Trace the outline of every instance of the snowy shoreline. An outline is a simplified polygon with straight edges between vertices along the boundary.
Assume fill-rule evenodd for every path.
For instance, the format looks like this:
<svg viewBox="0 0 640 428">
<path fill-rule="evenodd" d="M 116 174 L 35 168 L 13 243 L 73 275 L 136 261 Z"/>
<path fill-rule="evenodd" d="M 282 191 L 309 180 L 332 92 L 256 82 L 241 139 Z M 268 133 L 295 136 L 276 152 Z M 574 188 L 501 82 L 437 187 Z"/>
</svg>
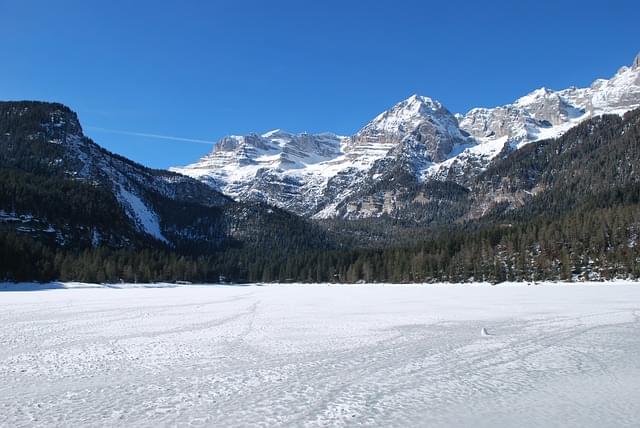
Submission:
<svg viewBox="0 0 640 428">
<path fill-rule="evenodd" d="M 542 281 L 512 282 L 508 281 L 499 283 L 479 282 L 452 283 L 448 282 L 428 283 L 298 283 L 201 283 L 183 284 L 167 282 L 149 283 L 110 283 L 58 282 L 39 283 L 35 282 L 0 282 L 0 292 L 5 291 L 71 290 L 76 289 L 130 289 L 141 288 L 150 289 L 173 288 L 187 288 L 204 287 L 208 288 L 225 287 L 358 287 L 363 288 L 376 287 L 499 287 L 584 286 L 631 285 L 640 285 L 640 280 L 620 279 L 622 280 L 594 281 Z"/>
</svg>

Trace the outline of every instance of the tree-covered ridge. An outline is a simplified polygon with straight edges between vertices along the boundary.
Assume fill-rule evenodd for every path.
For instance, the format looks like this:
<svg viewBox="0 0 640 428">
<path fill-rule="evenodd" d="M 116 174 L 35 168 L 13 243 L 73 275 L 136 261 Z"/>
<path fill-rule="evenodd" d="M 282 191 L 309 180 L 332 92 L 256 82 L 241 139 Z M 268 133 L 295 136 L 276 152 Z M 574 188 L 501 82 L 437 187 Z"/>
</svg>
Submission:
<svg viewBox="0 0 640 428">
<path fill-rule="evenodd" d="M 60 104 L 35 102 L 5 102 L 0 105 L 0 231 L 16 232 L 56 247 L 77 250 L 101 247 L 116 249 L 150 249 L 167 248 L 179 253 L 197 254 L 246 245 L 280 246 L 292 250 L 317 246 L 326 247 L 328 240 L 317 227 L 282 210 L 256 203 L 237 203 L 200 182 L 173 172 L 150 169 L 101 148 L 84 135 L 75 113 Z M 134 217 L 142 208 L 156 218 L 165 241 L 155 239 L 144 230 Z M 132 194 L 140 201 L 131 206 L 124 195 Z"/>
<path fill-rule="evenodd" d="M 577 126 L 558 139 L 541 141 L 524 147 L 497 161 L 477 178 L 473 190 L 476 210 L 487 205 L 496 205 L 500 208 L 516 208 L 525 204 L 528 209 L 519 211 L 517 215 L 525 219 L 533 215 L 555 215 L 573 209 L 589 200 L 595 195 L 601 195 L 604 199 L 615 195 L 615 190 L 640 182 L 640 110 L 626 113 L 624 119 L 616 115 L 608 115 L 592 119 Z M 495 204 L 497 195 L 502 205 Z M 604 201 L 602 206 L 609 206 Z M 618 203 L 612 200 L 609 204 Z"/>
<path fill-rule="evenodd" d="M 170 246 L 155 240 L 135 229 L 106 179 L 86 180 L 68 172 L 75 161 L 60 143 L 50 141 L 63 126 L 55 127 L 56 132 L 37 136 L 50 114 L 38 103 L 35 114 L 22 126 L 23 105 L 13 106 L 9 125 L 0 119 L 0 150 L 8 155 L 0 160 L 0 279 L 19 280 L 146 281 L 218 281 L 221 275 L 232 281 L 265 281 L 342 282 L 373 281 L 404 282 L 604 279 L 625 277 L 640 278 L 640 179 L 640 109 L 621 117 L 607 115 L 583 123 L 557 139 L 532 143 L 499 158 L 466 188 L 450 182 L 421 183 L 404 179 L 401 170 L 393 180 L 379 181 L 372 193 L 392 192 L 399 186 L 413 190 L 417 200 L 395 201 L 406 205 L 409 216 L 312 223 L 290 213 L 263 204 L 213 203 L 185 177 L 186 191 L 175 186 L 169 195 L 150 184 L 165 176 L 99 149 L 108 160 L 99 165 L 131 168 L 135 177 L 130 183 L 158 214 Z M 72 115 L 64 120 L 77 136 Z M 67 158 L 63 167 L 54 160 Z M 96 245 L 96 232 L 102 237 Z M 204 204 L 196 196 L 204 195 Z"/>
</svg>

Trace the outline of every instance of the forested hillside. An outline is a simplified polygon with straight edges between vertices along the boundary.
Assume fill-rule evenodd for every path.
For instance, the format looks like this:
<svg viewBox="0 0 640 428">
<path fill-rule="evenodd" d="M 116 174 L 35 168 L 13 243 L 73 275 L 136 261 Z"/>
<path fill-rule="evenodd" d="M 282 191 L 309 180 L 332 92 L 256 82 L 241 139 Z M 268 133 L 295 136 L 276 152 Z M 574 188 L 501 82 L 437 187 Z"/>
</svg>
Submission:
<svg viewBox="0 0 640 428">
<path fill-rule="evenodd" d="M 412 181 L 378 183 L 380 192 L 411 186 L 423 199 L 405 202 L 412 214 L 397 218 L 391 214 L 369 219 L 311 221 L 262 203 L 236 203 L 194 180 L 172 173 L 151 170 L 103 150 L 83 136 L 74 114 L 64 106 L 42 103 L 1 103 L 0 116 L 0 280 L 73 280 L 99 282 L 135 281 L 139 282 L 184 280 L 216 283 L 222 276 L 231 281 L 388 282 L 577 280 L 640 277 L 640 177 L 640 109 L 620 116 L 596 117 L 577 126 L 559 138 L 531 143 L 518 150 L 504 153 L 466 187 L 448 181 L 418 184 Z M 139 199 L 158 220 L 158 237 L 142 227 L 118 189 L 124 186 Z M 375 194 L 373 187 L 364 193 Z"/>
<path fill-rule="evenodd" d="M 160 279 L 172 268 L 166 266 L 153 277 L 145 273 L 156 272 L 148 257 L 184 258 L 216 253 L 227 249 L 258 248 L 266 252 L 276 249 L 289 252 L 312 248 L 330 248 L 330 241 L 319 227 L 288 212 L 259 203 L 237 203 L 200 182 L 176 173 L 150 169 L 105 150 L 84 136 L 76 114 L 61 104 L 34 102 L 2 102 L 0 106 L 0 240 L 0 279 L 13 280 L 79 278 L 116 281 L 122 278 L 145 281 Z M 107 263 L 113 252 L 145 258 L 144 268 L 127 275 L 133 267 L 115 256 L 113 264 Z M 86 256 L 96 253 L 106 266 L 85 263 Z M 113 265 L 117 273 L 108 268 Z"/>
</svg>

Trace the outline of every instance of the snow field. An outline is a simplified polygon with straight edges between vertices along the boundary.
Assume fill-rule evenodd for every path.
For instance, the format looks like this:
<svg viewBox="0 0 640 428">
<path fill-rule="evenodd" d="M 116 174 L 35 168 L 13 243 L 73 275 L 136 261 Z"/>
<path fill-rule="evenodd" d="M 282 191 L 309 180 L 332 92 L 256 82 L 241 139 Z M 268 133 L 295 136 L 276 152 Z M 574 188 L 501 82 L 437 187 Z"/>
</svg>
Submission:
<svg viewBox="0 0 640 428">
<path fill-rule="evenodd" d="M 532 285 L 350 286 L 195 286 L 172 288 L 83 288 L 24 291 L 1 291 L 0 301 L 0 426 L 480 426 L 636 426 L 640 417 L 640 283 L 613 284 Z"/>
</svg>

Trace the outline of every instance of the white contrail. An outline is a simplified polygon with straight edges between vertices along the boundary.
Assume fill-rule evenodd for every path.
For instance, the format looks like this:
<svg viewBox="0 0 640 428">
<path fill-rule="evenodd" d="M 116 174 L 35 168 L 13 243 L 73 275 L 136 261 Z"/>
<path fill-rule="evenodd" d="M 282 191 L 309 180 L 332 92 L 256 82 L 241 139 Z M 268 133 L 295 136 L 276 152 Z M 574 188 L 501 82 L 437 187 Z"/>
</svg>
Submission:
<svg viewBox="0 0 640 428">
<path fill-rule="evenodd" d="M 212 145 L 217 143 L 215 141 L 187 138 L 172 136 L 130 131 L 112 129 L 100 127 L 91 126 L 87 126 L 86 129 L 102 132 L 124 135 L 143 137 L 161 139 L 174 141 L 194 143 Z"/>
</svg>

